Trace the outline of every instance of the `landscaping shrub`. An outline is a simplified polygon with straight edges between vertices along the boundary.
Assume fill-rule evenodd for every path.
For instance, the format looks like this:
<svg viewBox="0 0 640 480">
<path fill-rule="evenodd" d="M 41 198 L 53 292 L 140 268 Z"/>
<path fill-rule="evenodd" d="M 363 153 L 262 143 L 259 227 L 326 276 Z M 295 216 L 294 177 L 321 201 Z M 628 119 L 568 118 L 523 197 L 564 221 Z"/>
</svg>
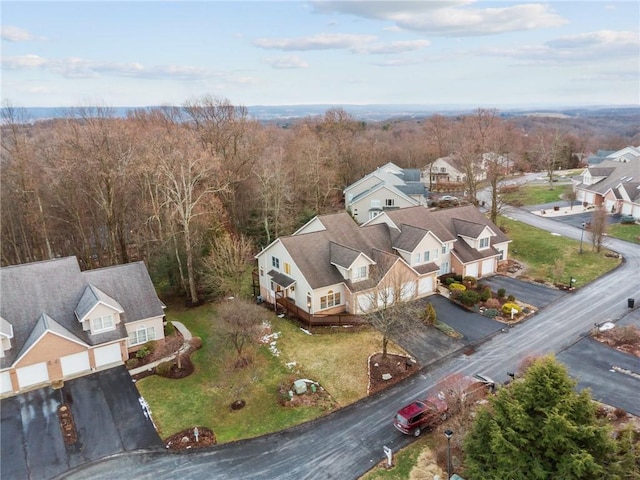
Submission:
<svg viewBox="0 0 640 480">
<path fill-rule="evenodd" d="M 127 369 L 131 369 L 136 367 L 137 366 L 139 362 L 138 358 L 129 358 L 125 363 Z"/>
<path fill-rule="evenodd" d="M 435 309 L 431 303 L 427 303 L 425 310 L 423 314 L 423 323 L 428 326 L 436 325 L 437 321 L 437 317 Z"/>
<path fill-rule="evenodd" d="M 498 310 L 494 308 L 487 308 L 483 313 L 483 315 L 489 318 L 495 318 L 498 314 Z"/>
<path fill-rule="evenodd" d="M 507 297 L 507 301 L 509 302 L 513 302 L 515 301 L 515 297 L 514 295 L 510 295 Z"/>
<path fill-rule="evenodd" d="M 190 340 L 190 344 L 193 349 L 196 350 L 200 349 L 202 346 L 202 339 L 199 337 L 195 336 Z"/>
<path fill-rule="evenodd" d="M 506 290 L 504 288 L 500 288 L 499 290 L 498 288 L 497 294 L 499 298 L 504 298 L 506 294 Z"/>
<path fill-rule="evenodd" d="M 507 302 L 509 303 L 505 303 L 502 307 L 502 313 L 510 316 L 511 314 L 511 310 L 514 309 L 519 313 L 521 310 L 519 305 L 515 303 Z"/>
<path fill-rule="evenodd" d="M 156 374 L 162 376 L 167 376 L 171 370 L 173 363 L 170 361 L 160 362 L 156 367 Z"/>
<path fill-rule="evenodd" d="M 164 333 L 165 337 L 168 337 L 175 333 L 175 327 L 171 321 L 167 321 L 165 325 L 164 326 Z"/>
<path fill-rule="evenodd" d="M 501 301 L 495 298 L 489 298 L 489 299 L 485 301 L 485 306 L 488 308 L 499 309 L 501 306 Z"/>
<path fill-rule="evenodd" d="M 449 289 L 452 291 L 456 290 L 459 291 L 464 291 L 466 290 L 466 286 L 460 283 L 451 283 L 453 284 L 449 285 Z"/>
<path fill-rule="evenodd" d="M 477 281 L 476 277 L 470 276 L 466 276 L 463 278 L 463 282 L 470 285 L 476 285 Z"/>
<path fill-rule="evenodd" d="M 455 283 L 455 279 L 452 277 L 448 277 L 450 278 L 446 278 L 445 281 L 444 281 L 447 286 L 449 286 L 454 283 Z"/>
<path fill-rule="evenodd" d="M 465 306 L 470 307 L 475 304 L 479 301 L 479 294 L 472 290 L 467 290 L 465 291 L 461 291 L 456 298 Z"/>
<path fill-rule="evenodd" d="M 485 302 L 491 298 L 492 296 L 492 292 L 490 287 L 486 286 L 481 291 L 480 296 L 480 300 L 484 302 Z"/>
<path fill-rule="evenodd" d="M 144 346 L 135 353 L 136 358 L 142 360 L 152 353 L 151 349 L 145 344 Z"/>
</svg>

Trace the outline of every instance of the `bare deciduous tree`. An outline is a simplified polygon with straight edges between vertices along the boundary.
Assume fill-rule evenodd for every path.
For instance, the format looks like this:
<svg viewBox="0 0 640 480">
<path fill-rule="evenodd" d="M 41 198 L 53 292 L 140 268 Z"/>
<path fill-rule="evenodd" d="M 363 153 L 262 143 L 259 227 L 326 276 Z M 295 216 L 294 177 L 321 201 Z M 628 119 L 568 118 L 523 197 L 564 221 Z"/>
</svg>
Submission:
<svg viewBox="0 0 640 480">
<path fill-rule="evenodd" d="M 203 268 L 205 281 L 213 292 L 219 295 L 229 295 L 239 298 L 248 298 L 250 293 L 246 290 L 251 284 L 248 278 L 253 267 L 253 258 L 254 248 L 252 242 L 244 235 L 233 236 L 228 233 L 224 233 L 214 239 L 211 252 L 204 260 Z"/>
<path fill-rule="evenodd" d="M 601 206 L 594 210 L 592 216 L 590 224 L 589 235 L 593 249 L 597 252 L 600 252 L 606 240 L 607 226 L 607 210 Z"/>
<path fill-rule="evenodd" d="M 244 355 L 244 348 L 248 345 L 256 342 L 258 338 L 266 311 L 262 308 L 250 302 L 239 299 L 224 301 L 218 308 L 218 320 L 226 338 L 233 346 L 237 354 L 237 358 L 236 367 L 243 367 L 248 365 L 249 361 Z"/>
<path fill-rule="evenodd" d="M 368 281 L 371 287 L 359 295 L 359 306 L 364 312 L 364 318 L 382 334 L 382 356 L 386 359 L 388 343 L 392 336 L 403 334 L 419 324 L 420 311 L 413 301 L 416 293 L 416 283 L 407 266 L 400 258 L 393 255 L 381 253 L 376 260 L 377 264 L 371 267 Z"/>
</svg>

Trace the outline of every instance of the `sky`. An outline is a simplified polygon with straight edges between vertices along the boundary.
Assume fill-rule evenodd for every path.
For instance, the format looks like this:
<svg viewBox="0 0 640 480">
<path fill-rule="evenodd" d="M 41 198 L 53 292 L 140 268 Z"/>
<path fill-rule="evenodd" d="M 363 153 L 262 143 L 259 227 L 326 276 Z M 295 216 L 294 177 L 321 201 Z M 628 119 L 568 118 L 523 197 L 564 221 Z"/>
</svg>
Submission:
<svg viewBox="0 0 640 480">
<path fill-rule="evenodd" d="M 364 1 L 112 1 L 1 1 L 1 101 L 18 107 L 131 106 L 179 105 L 208 96 L 228 100 L 237 105 L 357 105 L 378 104 L 463 105 L 472 107 L 626 105 L 640 105 L 640 0 L 610 1 L 484 1 L 462 0 Z"/>
</svg>

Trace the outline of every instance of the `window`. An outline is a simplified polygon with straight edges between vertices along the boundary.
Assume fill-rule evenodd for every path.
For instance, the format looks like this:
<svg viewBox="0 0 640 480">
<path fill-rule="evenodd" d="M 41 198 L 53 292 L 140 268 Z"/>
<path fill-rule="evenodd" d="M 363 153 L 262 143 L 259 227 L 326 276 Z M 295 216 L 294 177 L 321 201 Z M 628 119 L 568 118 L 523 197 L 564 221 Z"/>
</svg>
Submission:
<svg viewBox="0 0 640 480">
<path fill-rule="evenodd" d="M 380 214 L 382 213 L 379 211 L 370 211 L 369 214 L 369 219 L 373 219 L 374 218 Z"/>
<path fill-rule="evenodd" d="M 363 279 L 367 277 L 367 268 L 366 266 L 362 266 L 360 267 L 356 267 L 353 272 L 353 280 Z"/>
<path fill-rule="evenodd" d="M 284 270 L 286 274 L 290 274 L 291 270 L 290 264 L 286 262 L 284 264 Z"/>
<path fill-rule="evenodd" d="M 279 258 L 275 257 L 272 257 L 272 266 L 277 269 L 279 269 L 280 263 Z"/>
<path fill-rule="evenodd" d="M 264 269 L 261 265 L 260 270 L 260 276 L 264 276 Z"/>
<path fill-rule="evenodd" d="M 429 251 L 425 251 L 423 261 L 425 262 L 429 262 L 430 260 L 430 253 Z"/>
<path fill-rule="evenodd" d="M 438 258 L 439 253 L 438 249 L 434 249 L 432 253 L 432 257 L 434 261 Z"/>
<path fill-rule="evenodd" d="M 488 248 L 489 244 L 489 239 L 488 237 L 486 238 L 481 238 L 479 242 L 479 248 L 481 249 Z"/>
<path fill-rule="evenodd" d="M 322 296 L 320 300 L 321 300 L 321 309 L 326 309 L 326 308 L 335 306 L 340 304 L 340 293 L 338 292 L 335 293 L 331 290 L 329 290 L 326 296 Z"/>
<path fill-rule="evenodd" d="M 414 264 L 418 264 L 420 263 L 421 255 L 420 253 L 416 253 L 418 254 L 414 254 L 414 258 L 413 262 Z"/>
<path fill-rule="evenodd" d="M 499 253 L 500 255 L 498 260 L 500 261 L 504 260 L 504 252 L 503 250 L 499 250 Z"/>
<path fill-rule="evenodd" d="M 143 344 L 149 341 L 155 340 L 155 327 L 150 327 L 140 326 L 134 331 L 129 334 L 129 346 Z"/>
<path fill-rule="evenodd" d="M 385 206 L 388 207 L 393 207 L 395 204 L 395 200 L 392 198 L 387 198 L 389 199 L 385 199 Z"/>
<path fill-rule="evenodd" d="M 445 244 L 443 245 L 442 246 L 442 250 L 441 248 L 442 254 L 446 254 L 448 250 L 446 244 Z"/>
<path fill-rule="evenodd" d="M 439 276 L 444 274 L 449 273 L 449 263 L 447 262 L 443 262 L 440 266 Z"/>
<path fill-rule="evenodd" d="M 446 169 L 445 167 L 441 167 L 440 170 L 441 173 L 446 173 Z"/>
<path fill-rule="evenodd" d="M 111 330 L 115 329 L 115 327 L 113 319 L 113 315 L 109 314 L 111 315 L 107 315 L 100 317 L 98 317 L 92 320 L 92 330 L 94 333 Z"/>
</svg>

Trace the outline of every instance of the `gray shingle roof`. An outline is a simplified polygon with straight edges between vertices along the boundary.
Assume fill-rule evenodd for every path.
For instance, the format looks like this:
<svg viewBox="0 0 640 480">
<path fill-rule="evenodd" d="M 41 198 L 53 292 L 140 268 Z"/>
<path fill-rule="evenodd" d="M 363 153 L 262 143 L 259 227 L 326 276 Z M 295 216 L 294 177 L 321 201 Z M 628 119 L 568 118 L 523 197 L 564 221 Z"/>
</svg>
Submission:
<svg viewBox="0 0 640 480">
<path fill-rule="evenodd" d="M 604 195 L 610 189 L 615 189 L 621 183 L 636 183 L 640 181 L 640 158 L 636 158 L 628 162 L 621 162 L 613 160 L 608 160 L 600 164 L 600 167 L 588 168 L 591 175 L 597 177 L 607 177 L 592 185 L 587 185 L 583 183 L 579 184 L 579 188 Z"/>
<path fill-rule="evenodd" d="M 103 292 L 93 285 L 87 285 L 75 311 L 76 316 L 78 319 L 82 319 L 100 302 L 123 314 L 123 310 L 118 302 Z"/>
<path fill-rule="evenodd" d="M 286 275 L 275 270 L 271 270 L 267 273 L 272 279 L 274 283 L 284 288 L 287 288 L 292 285 L 296 282 L 296 280 Z"/>
<path fill-rule="evenodd" d="M 36 327 L 43 314 L 72 335 L 89 345 L 95 345 L 127 336 L 124 323 L 163 315 L 162 304 L 158 298 L 146 268 L 141 262 L 81 272 L 75 256 L 58 259 L 0 268 L 0 316 L 12 325 L 14 333 L 12 347 L 1 360 L 1 367 L 6 368 L 13 363 Z M 120 327 L 113 331 L 96 335 L 92 335 L 82 330 L 82 326 L 75 315 L 75 310 L 87 288 L 90 284 L 96 287 L 108 297 L 117 301 L 124 311 Z M 48 321 L 48 325 L 55 325 Z"/>
<path fill-rule="evenodd" d="M 358 257 L 361 253 L 360 251 L 352 248 L 341 245 L 332 241 L 330 243 L 330 258 L 332 263 L 341 267 L 345 268 L 349 268 Z"/>
</svg>

